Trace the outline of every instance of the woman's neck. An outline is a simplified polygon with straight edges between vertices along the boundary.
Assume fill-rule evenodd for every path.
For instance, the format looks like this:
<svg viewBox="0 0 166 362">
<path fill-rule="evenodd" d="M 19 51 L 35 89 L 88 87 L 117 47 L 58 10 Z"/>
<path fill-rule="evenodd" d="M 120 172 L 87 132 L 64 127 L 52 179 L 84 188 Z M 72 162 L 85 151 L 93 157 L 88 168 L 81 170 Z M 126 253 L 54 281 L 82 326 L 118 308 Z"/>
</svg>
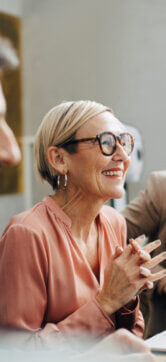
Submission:
<svg viewBox="0 0 166 362">
<path fill-rule="evenodd" d="M 88 240 L 89 236 L 95 232 L 96 228 L 96 223 L 95 219 L 104 203 L 104 201 L 98 200 L 91 196 L 85 195 L 82 191 L 77 191 L 71 194 L 71 193 L 59 190 L 56 194 L 52 196 L 52 197 L 69 217 L 72 222 L 72 233 L 77 239 L 81 239 L 85 241 Z"/>
</svg>

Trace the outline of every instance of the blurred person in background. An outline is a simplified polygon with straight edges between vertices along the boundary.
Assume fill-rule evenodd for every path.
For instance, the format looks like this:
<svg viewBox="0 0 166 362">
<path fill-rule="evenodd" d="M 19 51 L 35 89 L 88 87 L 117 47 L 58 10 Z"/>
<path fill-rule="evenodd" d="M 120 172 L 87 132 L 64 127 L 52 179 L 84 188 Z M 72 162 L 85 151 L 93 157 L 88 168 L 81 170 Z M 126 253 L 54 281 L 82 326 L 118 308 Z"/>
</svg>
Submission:
<svg viewBox="0 0 166 362">
<path fill-rule="evenodd" d="M 2 77 L 4 73 L 8 71 L 13 70 L 18 66 L 18 59 L 15 51 L 8 39 L 0 37 L 0 165 L 5 163 L 12 166 L 18 164 L 21 159 L 21 153 L 15 137 L 13 132 L 9 126 L 6 121 L 6 112 L 7 108 L 5 96 L 2 87 Z"/>
<path fill-rule="evenodd" d="M 148 242 L 155 240 L 157 238 L 161 240 L 161 244 L 159 247 L 158 252 L 166 252 L 166 175 L 166 170 L 153 172 L 151 173 L 148 179 L 146 189 L 140 192 L 138 196 L 126 206 L 122 212 L 123 216 L 126 217 L 128 238 L 134 238 L 143 233 L 148 237 Z M 144 291 L 141 296 L 141 300 L 142 310 L 144 311 L 145 325 L 146 328 L 145 333 L 145 337 L 151 336 L 166 329 L 166 275 L 164 278 L 155 283 L 154 288 L 148 291 Z M 166 266 L 166 262 L 163 260 L 160 265 L 155 266 L 155 271 L 162 271 Z M 158 254 L 155 249 L 152 253 L 154 257 Z"/>
<path fill-rule="evenodd" d="M 142 289 L 151 288 L 154 282 L 164 277 L 166 271 L 160 271 L 152 274 L 150 270 L 166 257 L 162 252 L 152 260 L 149 253 L 160 245 L 160 241 L 154 241 L 143 248 L 139 245 L 144 241 L 144 236 L 130 241 L 130 245 L 126 246 L 126 225 L 123 216 L 109 206 L 104 206 L 105 202 L 111 198 L 119 198 L 123 196 L 125 175 L 130 163 L 130 155 L 133 149 L 133 137 L 126 130 L 123 124 L 115 117 L 110 109 L 98 103 L 89 101 L 80 101 L 76 102 L 64 102 L 50 110 L 45 116 L 37 133 L 35 143 L 35 158 L 37 169 L 42 179 L 50 183 L 53 189 L 53 195 L 45 197 L 42 201 L 29 210 L 13 217 L 3 233 L 0 243 L 0 324 L 1 328 L 15 329 L 27 333 L 31 333 L 36 346 L 42 343 L 54 346 L 68 342 L 74 349 L 79 338 L 91 337 L 98 341 L 122 328 L 126 329 L 138 337 L 143 337 L 144 323 L 139 308 L 139 299 L 138 295 Z"/>
</svg>

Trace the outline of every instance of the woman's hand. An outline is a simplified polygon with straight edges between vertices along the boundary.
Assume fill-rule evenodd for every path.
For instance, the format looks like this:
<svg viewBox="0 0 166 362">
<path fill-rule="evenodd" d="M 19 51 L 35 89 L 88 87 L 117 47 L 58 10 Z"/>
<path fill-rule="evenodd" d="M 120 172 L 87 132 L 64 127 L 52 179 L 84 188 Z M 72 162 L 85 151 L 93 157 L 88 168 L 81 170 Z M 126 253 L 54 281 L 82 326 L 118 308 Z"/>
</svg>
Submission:
<svg viewBox="0 0 166 362">
<path fill-rule="evenodd" d="M 157 265 L 166 258 L 166 252 L 161 253 L 152 259 L 151 258 L 149 253 L 155 249 L 162 243 L 158 240 L 148 244 L 141 248 L 139 244 L 143 242 L 143 238 L 140 237 L 134 240 L 131 238 L 130 243 L 124 250 L 118 246 L 114 254 L 107 266 L 105 270 L 104 281 L 102 289 L 99 293 L 96 298 L 98 302 L 106 313 L 110 315 L 128 303 L 138 294 L 144 289 L 153 287 L 153 282 L 158 280 L 162 278 L 166 275 L 166 270 L 164 270 L 154 274 L 151 273 L 151 269 Z"/>
<path fill-rule="evenodd" d="M 142 241 L 142 237 L 146 238 L 144 237 L 146 236 L 141 236 L 134 240 L 132 239 L 129 240 L 130 244 L 132 247 L 134 252 L 137 252 L 140 256 L 140 264 L 144 264 L 142 272 L 143 271 L 142 275 L 147 276 L 148 276 L 150 270 L 157 266 L 165 259 L 166 259 L 166 252 L 162 252 L 154 258 L 152 260 L 149 253 L 153 251 L 155 249 L 161 244 L 161 240 L 157 240 L 148 244 L 142 249 L 139 245 Z M 144 286 L 141 291 L 144 289 L 151 288 L 153 287 L 153 282 L 158 280 L 159 292 L 161 293 L 165 291 L 166 293 L 166 279 L 165 274 L 166 276 L 166 271 L 163 267 L 158 273 L 151 274 L 151 277 L 146 281 Z"/>
</svg>

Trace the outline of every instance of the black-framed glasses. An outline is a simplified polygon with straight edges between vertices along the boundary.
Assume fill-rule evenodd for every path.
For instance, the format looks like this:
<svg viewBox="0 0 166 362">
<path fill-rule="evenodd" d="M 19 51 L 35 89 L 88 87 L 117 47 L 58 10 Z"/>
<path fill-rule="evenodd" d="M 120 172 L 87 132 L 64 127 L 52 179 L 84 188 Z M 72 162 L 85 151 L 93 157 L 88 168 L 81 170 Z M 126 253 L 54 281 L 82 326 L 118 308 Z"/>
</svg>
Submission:
<svg viewBox="0 0 166 362">
<path fill-rule="evenodd" d="M 89 138 L 87 138 L 77 139 L 65 142 L 58 145 L 58 147 L 61 147 L 65 145 L 75 144 L 81 142 L 85 142 L 89 141 L 94 142 L 92 143 L 98 142 L 99 145 L 102 153 L 107 156 L 108 156 L 112 155 L 115 151 L 116 150 L 117 142 L 121 145 L 127 154 L 128 155 L 130 155 L 133 150 L 134 146 L 134 140 L 132 135 L 128 133 L 123 133 L 118 136 L 117 136 L 110 132 L 103 132 L 93 137 Z"/>
</svg>

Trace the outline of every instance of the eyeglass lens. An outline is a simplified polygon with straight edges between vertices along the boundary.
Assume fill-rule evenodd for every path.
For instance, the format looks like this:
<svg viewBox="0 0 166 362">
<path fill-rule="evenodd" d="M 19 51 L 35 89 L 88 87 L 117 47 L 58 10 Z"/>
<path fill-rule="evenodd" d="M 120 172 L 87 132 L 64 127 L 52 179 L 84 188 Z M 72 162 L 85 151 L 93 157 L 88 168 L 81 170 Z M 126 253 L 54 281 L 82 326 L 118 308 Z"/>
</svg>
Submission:
<svg viewBox="0 0 166 362">
<path fill-rule="evenodd" d="M 101 135 L 100 141 L 102 149 L 102 151 L 107 155 L 112 155 L 116 147 L 116 141 L 115 137 L 111 134 L 106 134 Z M 120 137 L 120 142 L 123 147 L 128 155 L 132 152 L 132 137 L 129 135 L 131 134 L 122 134 Z"/>
</svg>

